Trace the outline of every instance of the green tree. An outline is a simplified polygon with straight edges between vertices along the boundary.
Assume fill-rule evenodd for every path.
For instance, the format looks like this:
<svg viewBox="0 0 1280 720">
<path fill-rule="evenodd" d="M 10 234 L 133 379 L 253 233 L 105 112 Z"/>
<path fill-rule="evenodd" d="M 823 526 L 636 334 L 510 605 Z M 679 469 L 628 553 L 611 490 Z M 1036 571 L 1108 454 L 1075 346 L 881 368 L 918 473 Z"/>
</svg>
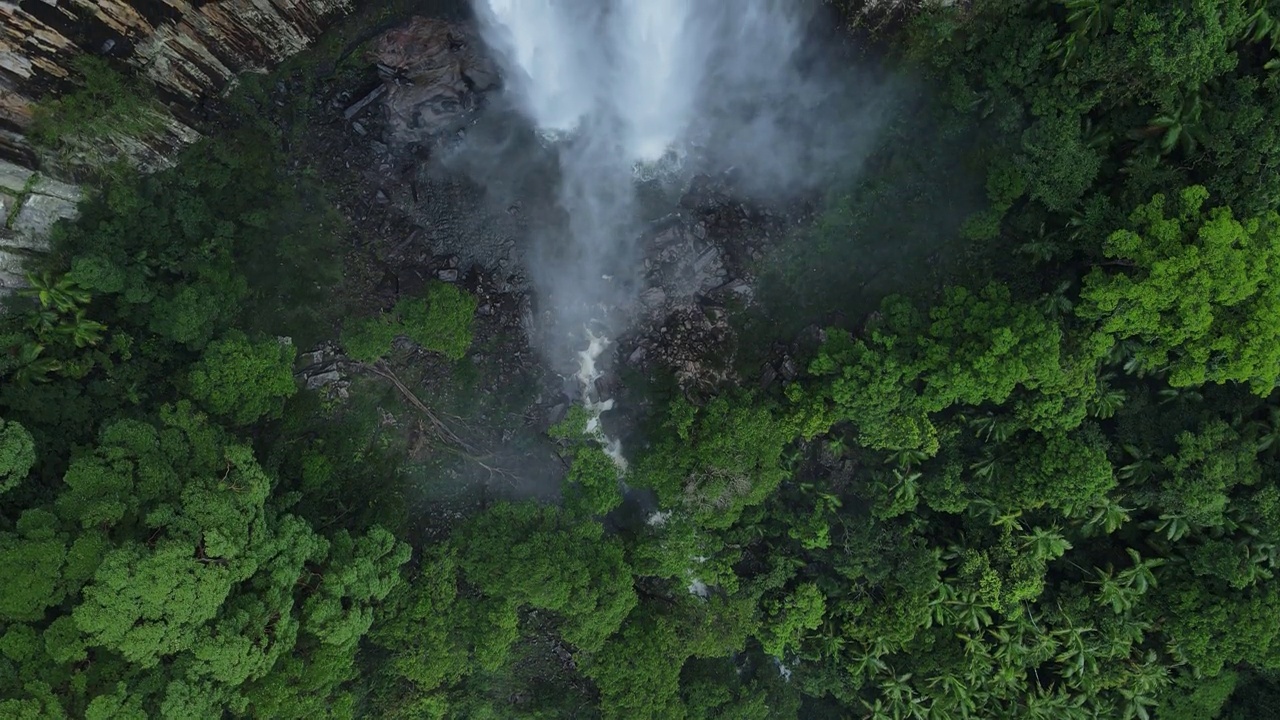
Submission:
<svg viewBox="0 0 1280 720">
<path fill-rule="evenodd" d="M 292 373 L 295 350 L 292 344 L 273 339 L 251 342 L 243 333 L 233 331 L 207 346 L 200 360 L 192 366 L 188 378 L 190 396 L 214 413 L 229 418 L 235 425 L 246 425 L 265 417 L 279 417 L 284 400 L 293 395 L 297 389 Z"/>
<path fill-rule="evenodd" d="M 425 349 L 437 352 L 454 361 L 464 357 L 472 341 L 472 324 L 477 303 L 473 296 L 453 285 L 433 282 L 427 289 L 425 298 L 406 298 L 399 301 L 390 312 L 349 322 L 344 328 L 342 334 L 343 347 L 352 358 L 364 362 L 372 362 L 388 354 L 396 337 L 403 336 Z"/>
<path fill-rule="evenodd" d="M 653 488 L 664 506 L 688 508 L 699 525 L 714 528 L 731 526 L 745 509 L 762 503 L 787 476 L 784 451 L 795 435 L 794 429 L 768 404 L 754 404 L 749 396 L 717 396 L 700 409 L 682 398 L 672 405 L 664 434 L 638 463 L 633 477 L 636 483 Z"/>
<path fill-rule="evenodd" d="M 615 538 L 606 538 L 598 521 L 574 518 L 554 507 L 507 503 L 495 505 L 471 521 L 458 535 L 459 564 L 467 581 L 487 596 L 557 613 L 562 618 L 561 632 L 566 640 L 586 650 L 598 649 L 637 603 L 630 569 L 626 564 L 620 543 Z"/>
<path fill-rule="evenodd" d="M 24 480 L 36 461 L 34 441 L 29 433 L 21 424 L 0 418 L 0 495 L 11 490 Z"/>
<path fill-rule="evenodd" d="M 1162 194 L 1132 213 L 1129 229 L 1114 232 L 1106 241 L 1105 254 L 1128 271 L 1109 272 L 1097 267 L 1085 279 L 1078 315 L 1099 322 L 1100 331 L 1118 341 L 1135 338 L 1141 342 L 1133 352 L 1137 366 L 1149 371 L 1169 370 L 1168 383 L 1175 387 L 1232 381 L 1248 383 L 1257 394 L 1270 394 L 1280 372 L 1280 286 L 1271 277 L 1280 260 L 1280 217 L 1273 213 L 1240 222 L 1228 208 L 1203 209 L 1209 193 L 1201 186 L 1185 188 L 1171 204 Z"/>
</svg>

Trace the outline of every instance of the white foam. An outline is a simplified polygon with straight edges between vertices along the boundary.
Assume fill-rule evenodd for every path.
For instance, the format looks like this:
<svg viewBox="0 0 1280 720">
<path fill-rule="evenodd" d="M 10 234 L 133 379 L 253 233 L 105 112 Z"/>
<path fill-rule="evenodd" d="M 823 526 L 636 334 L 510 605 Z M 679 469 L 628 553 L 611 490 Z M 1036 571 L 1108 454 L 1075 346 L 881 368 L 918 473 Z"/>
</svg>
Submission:
<svg viewBox="0 0 1280 720">
<path fill-rule="evenodd" d="M 625 472 L 628 466 L 620 440 L 608 436 L 603 430 L 600 420 L 602 414 L 614 408 L 614 399 L 599 400 L 596 381 L 603 377 L 603 372 L 598 366 L 598 361 L 610 345 L 610 341 L 603 335 L 596 335 L 587 327 L 588 347 L 578 353 L 579 365 L 576 377 L 582 389 L 584 406 L 588 412 L 586 432 L 600 443 L 604 451 L 614 462 L 621 472 Z"/>
</svg>

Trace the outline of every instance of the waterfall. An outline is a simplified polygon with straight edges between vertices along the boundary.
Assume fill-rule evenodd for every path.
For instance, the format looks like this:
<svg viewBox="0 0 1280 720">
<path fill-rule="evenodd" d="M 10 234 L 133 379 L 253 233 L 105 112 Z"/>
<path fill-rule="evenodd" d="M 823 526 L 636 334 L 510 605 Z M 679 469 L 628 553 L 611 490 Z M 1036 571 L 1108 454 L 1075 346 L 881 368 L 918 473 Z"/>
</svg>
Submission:
<svg viewBox="0 0 1280 720">
<path fill-rule="evenodd" d="M 731 101 L 761 96 L 777 79 L 800 44 L 803 0 L 475 0 L 483 36 L 501 57 L 511 91 L 516 93 L 524 111 L 539 129 L 551 133 L 571 133 L 589 116 L 608 119 L 594 128 L 611 136 L 610 151 L 618 162 L 631 163 L 656 160 L 683 138 L 701 112 L 709 109 L 700 99 L 710 98 Z"/>
<path fill-rule="evenodd" d="M 584 403 L 592 414 L 591 430 L 623 468 L 620 444 L 602 434 L 598 418 L 613 405 L 597 397 L 598 362 L 610 343 L 606 333 L 624 330 L 636 283 L 636 181 L 685 156 L 681 146 L 695 135 L 743 138 L 744 130 L 759 127 L 760 108 L 773 101 L 769 89 L 795 87 L 789 62 L 799 46 L 803 13 L 797 9 L 815 0 L 473 0 L 482 35 L 502 65 L 507 93 L 558 155 L 561 176 L 558 199 L 568 218 L 567 231 L 546 240 L 545 258 L 530 263 L 531 277 L 566 341 L 576 356 Z M 767 147 L 751 147 L 745 151 L 767 163 L 779 162 Z M 552 355 L 569 355 L 557 346 Z"/>
</svg>

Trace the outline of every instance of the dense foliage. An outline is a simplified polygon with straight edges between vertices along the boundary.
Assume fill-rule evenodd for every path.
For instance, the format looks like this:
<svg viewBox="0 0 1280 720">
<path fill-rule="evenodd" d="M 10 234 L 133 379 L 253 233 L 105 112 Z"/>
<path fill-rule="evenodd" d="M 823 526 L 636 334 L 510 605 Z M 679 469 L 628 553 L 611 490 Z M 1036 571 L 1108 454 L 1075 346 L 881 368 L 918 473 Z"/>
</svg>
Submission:
<svg viewBox="0 0 1280 720">
<path fill-rule="evenodd" d="M 285 173 L 277 137 L 250 126 L 189 150 L 176 168 L 150 177 L 112 180 L 84 205 L 78 222 L 60 227 L 46 267 L 0 321 L 0 492 L 0 571 L 6 579 L 0 592 L 0 717 L 209 718 L 225 713 L 262 717 L 348 717 L 359 705 L 357 652 L 378 607 L 394 590 L 410 553 L 397 512 L 352 512 L 351 494 L 395 487 L 394 465 L 377 460 L 379 451 L 367 429 L 318 415 L 310 397 L 297 396 L 292 337 L 331 333 L 321 283 L 336 276 L 334 222 L 302 178 Z M 453 288 L 431 291 L 431 306 L 406 297 L 408 335 L 456 356 L 466 349 L 473 300 Z M 450 324 L 429 329 L 444 311 Z"/>
<path fill-rule="evenodd" d="M 819 311 L 859 319 L 825 329 L 795 380 L 750 393 L 737 388 L 673 399 L 657 412 L 624 473 L 595 439 L 587 413 L 576 410 L 550 432 L 566 462 L 562 503 L 492 502 L 450 526 L 409 533 L 404 510 L 371 499 L 397 496 L 395 463 L 354 420 L 326 414 L 314 394 L 294 386 L 289 336 L 335 334 L 351 358 L 371 364 L 394 353 L 397 337 L 450 361 L 467 355 L 476 300 L 454 286 L 435 284 L 369 318 L 311 317 L 331 265 L 326 222 L 282 169 L 278 144 L 246 130 L 196 148 L 172 172 L 109 184 L 63 232 L 49 266 L 0 326 L 0 575 L 25 581 L 0 586 L 0 717 L 787 718 L 1248 718 L 1273 716 L 1280 700 L 1280 399 L 1280 286 L 1273 277 L 1280 259 L 1280 2 L 1257 0 L 1142 3 L 1117 0 L 978 1 L 924 11 L 902 29 L 903 62 L 926 79 L 926 97 L 885 131 L 882 166 L 895 166 L 904 135 L 936 133 L 982 176 L 986 199 L 955 232 L 965 258 L 940 286 Z M 819 224 L 828 239 L 861 211 L 840 200 Z M 883 182 L 873 176 L 842 196 L 884 197 Z"/>
</svg>

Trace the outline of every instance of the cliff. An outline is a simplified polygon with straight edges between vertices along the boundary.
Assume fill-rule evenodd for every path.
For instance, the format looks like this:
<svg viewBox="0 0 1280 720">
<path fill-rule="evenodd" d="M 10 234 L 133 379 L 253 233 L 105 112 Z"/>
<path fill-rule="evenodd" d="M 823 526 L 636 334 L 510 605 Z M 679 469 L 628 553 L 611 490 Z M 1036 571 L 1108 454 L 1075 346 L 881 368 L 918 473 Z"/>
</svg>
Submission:
<svg viewBox="0 0 1280 720">
<path fill-rule="evenodd" d="M 76 57 L 87 53 L 126 62 L 155 85 L 163 101 L 180 117 L 206 97 L 224 92 L 242 71 L 266 69 L 304 48 L 322 32 L 328 19 L 347 8 L 352 0 L 19 0 L 0 0 L 0 158 L 25 167 L 35 167 L 37 157 L 27 138 L 34 102 L 67 86 Z M 195 133 L 176 121 L 159 141 L 161 145 L 188 141 Z M 146 156 L 148 149 L 141 146 L 134 151 Z"/>
<path fill-rule="evenodd" d="M 25 285 L 23 269 L 27 257 L 45 250 L 48 231 L 58 219 L 75 216 L 80 189 L 48 177 L 59 172 L 58 163 L 43 163 L 27 135 L 32 125 L 34 104 L 73 87 L 76 60 L 87 53 L 129 65 L 153 84 L 164 106 L 152 110 L 151 130 L 141 136 L 118 130 L 96 140 L 105 156 L 128 158 L 144 170 L 166 166 L 180 147 L 201 137 L 185 121 L 204 99 L 224 92 L 242 71 L 265 70 L 304 48 L 322 32 L 329 19 L 348 8 L 349 0 L 0 0 L 0 296 Z"/>
</svg>

